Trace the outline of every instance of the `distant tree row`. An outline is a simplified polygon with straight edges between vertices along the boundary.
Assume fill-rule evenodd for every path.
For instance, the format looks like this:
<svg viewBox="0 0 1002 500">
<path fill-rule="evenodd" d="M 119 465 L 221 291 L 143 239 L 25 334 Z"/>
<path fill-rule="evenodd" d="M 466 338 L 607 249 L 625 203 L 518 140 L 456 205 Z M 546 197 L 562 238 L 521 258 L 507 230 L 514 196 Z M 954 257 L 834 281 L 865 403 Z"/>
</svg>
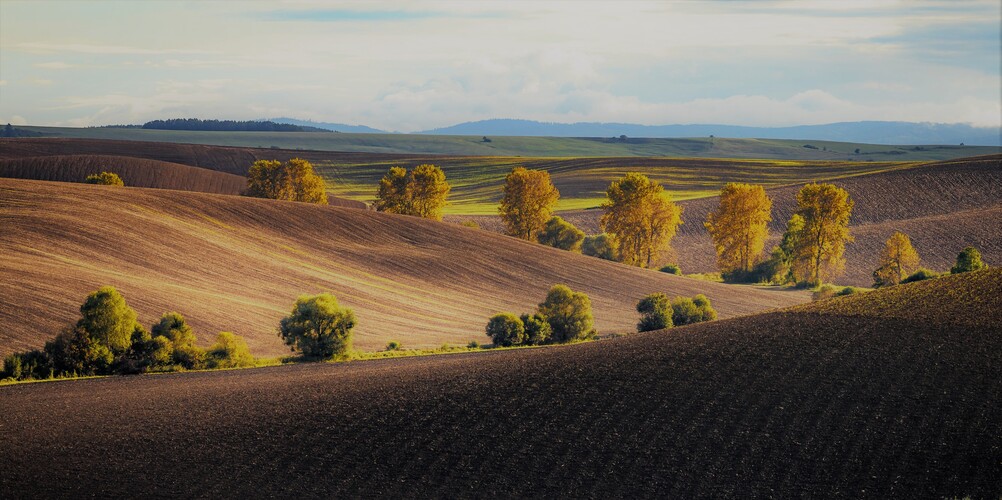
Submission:
<svg viewBox="0 0 1002 500">
<path fill-rule="evenodd" d="M 236 131 L 245 132 L 249 131 L 260 132 L 330 132 L 320 128 L 278 123 L 270 121 L 242 121 L 187 118 L 183 119 L 152 120 L 142 125 L 143 129 L 193 131 Z"/>
</svg>

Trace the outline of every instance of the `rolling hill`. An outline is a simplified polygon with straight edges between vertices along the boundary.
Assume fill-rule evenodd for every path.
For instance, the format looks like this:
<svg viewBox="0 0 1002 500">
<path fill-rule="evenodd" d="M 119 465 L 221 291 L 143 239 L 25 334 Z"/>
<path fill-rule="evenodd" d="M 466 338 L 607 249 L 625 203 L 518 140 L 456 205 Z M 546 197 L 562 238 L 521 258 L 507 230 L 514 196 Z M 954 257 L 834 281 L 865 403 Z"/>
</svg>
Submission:
<svg viewBox="0 0 1002 500">
<path fill-rule="evenodd" d="M 795 497 L 996 498 L 1002 495 L 1002 440 L 997 421 L 1002 408 L 1000 352 L 1002 348 L 1002 270 L 998 268 L 841 298 L 792 309 L 597 342 L 562 347 L 337 364 L 307 364 L 251 370 L 129 377 L 0 387 L 5 409 L 0 415 L 0 496 L 73 497 L 99 491 L 108 497 L 129 496 L 139 490 L 152 497 L 226 496 L 231 497 L 593 497 L 722 498 Z"/>
<path fill-rule="evenodd" d="M 70 182 L 83 182 L 87 175 L 108 171 L 118 174 L 127 186 L 155 188 L 237 195 L 247 187 L 247 177 L 179 164 L 133 157 L 98 155 L 60 155 L 58 156 L 28 157 L 0 160 L 0 177 Z"/>
<path fill-rule="evenodd" d="M 501 310 L 528 311 L 541 300 L 550 286 L 562 282 L 591 296 L 600 332 L 633 331 L 636 320 L 635 302 L 654 290 L 689 296 L 705 292 L 723 318 L 806 301 L 805 293 L 707 283 L 619 265 L 452 224 L 359 210 L 200 193 L 7 179 L 0 179 L 0 216 L 4 229 L 0 236 L 0 320 L 7 326 L 0 331 L 0 354 L 40 346 L 75 318 L 85 295 L 103 285 L 117 286 L 147 325 L 168 310 L 183 312 L 206 344 L 220 329 L 245 335 L 254 354 L 274 356 L 287 352 L 274 331 L 298 295 L 331 291 L 359 316 L 355 345 L 363 349 L 380 349 L 391 339 L 413 347 L 486 340 L 483 329 L 489 316 Z"/>
</svg>

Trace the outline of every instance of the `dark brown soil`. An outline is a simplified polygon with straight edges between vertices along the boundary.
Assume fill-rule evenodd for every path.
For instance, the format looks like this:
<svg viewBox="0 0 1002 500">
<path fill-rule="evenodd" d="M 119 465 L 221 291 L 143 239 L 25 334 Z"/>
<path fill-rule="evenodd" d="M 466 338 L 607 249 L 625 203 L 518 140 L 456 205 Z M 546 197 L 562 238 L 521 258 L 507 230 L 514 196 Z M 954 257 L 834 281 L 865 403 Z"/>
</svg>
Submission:
<svg viewBox="0 0 1002 500">
<path fill-rule="evenodd" d="M 1002 318 L 995 299 L 976 304 L 972 312 L 986 319 L 973 324 L 857 316 L 852 308 L 833 314 L 824 307 L 771 313 L 567 347 L 338 364 L 304 365 L 240 371 L 131 377 L 0 387 L 0 497 L 379 497 L 938 498 L 998 498 L 1002 493 L 1002 436 L 997 418 L 1002 411 Z M 1002 289 L 1002 274 L 998 272 L 955 278 L 942 289 Z"/>
</svg>

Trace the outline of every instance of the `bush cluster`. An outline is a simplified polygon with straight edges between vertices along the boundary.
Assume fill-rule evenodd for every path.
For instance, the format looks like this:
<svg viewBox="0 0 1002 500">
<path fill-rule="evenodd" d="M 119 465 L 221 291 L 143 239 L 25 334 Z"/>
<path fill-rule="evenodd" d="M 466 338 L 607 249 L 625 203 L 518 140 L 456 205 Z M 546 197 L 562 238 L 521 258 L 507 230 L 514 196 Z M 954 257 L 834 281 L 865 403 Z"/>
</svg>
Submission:
<svg viewBox="0 0 1002 500">
<path fill-rule="evenodd" d="M 920 281 L 937 278 L 940 276 L 940 273 L 926 268 L 921 268 L 901 281 L 902 284 Z"/>
<path fill-rule="evenodd" d="M 658 270 L 661 272 L 681 276 L 682 272 L 680 266 L 676 264 L 668 264 L 663 266 Z"/>
<path fill-rule="evenodd" d="M 219 333 L 216 344 L 207 352 L 195 346 L 196 336 L 181 314 L 176 312 L 165 313 L 148 331 L 138 322 L 136 313 L 114 287 L 106 286 L 88 295 L 80 309 L 81 317 L 76 323 L 67 327 L 40 350 L 12 354 L 6 357 L 0 379 L 22 380 L 95 375 L 126 374 L 187 369 L 252 366 L 255 362 L 242 338 L 227 332 Z"/>
<path fill-rule="evenodd" d="M 593 327 L 594 320 L 590 300 L 586 294 L 573 291 L 565 285 L 555 285 L 549 291 L 544 301 L 538 305 L 535 313 L 518 316 L 512 313 L 502 312 L 491 317 L 486 327 L 486 333 L 492 340 L 495 346 L 537 345 L 572 342 L 592 338 L 596 333 Z"/>
<path fill-rule="evenodd" d="M 101 173 L 88 175 L 85 179 L 85 183 L 90 184 L 120 186 L 124 186 L 124 183 L 120 176 L 112 172 L 102 171 Z"/>
<path fill-rule="evenodd" d="M 641 319 L 637 326 L 638 332 L 657 330 L 701 322 L 715 320 L 717 315 L 708 298 L 703 293 L 690 298 L 680 296 L 670 300 L 666 294 L 658 292 L 644 297 L 636 306 L 637 312 L 641 314 Z"/>
</svg>

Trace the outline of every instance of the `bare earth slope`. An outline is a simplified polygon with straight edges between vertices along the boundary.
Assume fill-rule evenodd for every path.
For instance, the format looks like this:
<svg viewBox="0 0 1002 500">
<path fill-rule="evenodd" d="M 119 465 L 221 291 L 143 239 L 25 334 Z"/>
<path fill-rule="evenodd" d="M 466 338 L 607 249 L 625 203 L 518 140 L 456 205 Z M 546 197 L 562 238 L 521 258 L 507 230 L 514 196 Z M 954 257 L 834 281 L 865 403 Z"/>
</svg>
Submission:
<svg viewBox="0 0 1002 500">
<path fill-rule="evenodd" d="M 997 421 L 1002 408 L 1002 363 L 1002 270 L 996 269 L 892 288 L 806 307 L 567 347 L 327 365 L 300 365 L 256 370 L 132 377 L 0 387 L 4 407 L 0 420 L 0 497 L 55 497 L 108 496 L 190 497 L 377 497 L 938 498 L 998 498 L 1002 491 L 1002 438 Z M 922 317 L 907 312 L 931 306 L 945 307 L 945 314 Z M 880 309 L 881 318 L 864 312 L 869 303 L 893 303 Z M 958 310 L 977 320 L 952 321 Z"/>
<path fill-rule="evenodd" d="M 689 296 L 705 292 L 723 318 L 805 301 L 805 293 L 707 283 L 619 265 L 452 224 L 358 210 L 199 193 L 6 179 L 0 179 L 0 307 L 0 354 L 40 346 L 74 318 L 86 294 L 105 284 L 118 287 L 146 325 L 170 309 L 183 313 L 206 343 L 221 329 L 245 335 L 255 355 L 277 355 L 287 352 L 274 331 L 298 295 L 331 291 L 360 318 L 355 344 L 364 349 L 378 349 L 392 339 L 412 347 L 485 340 L 483 329 L 489 316 L 499 311 L 529 312 L 553 284 L 564 283 L 591 296 L 600 332 L 632 331 L 637 320 L 634 305 L 643 295 L 657 291 Z"/>
<path fill-rule="evenodd" d="M 873 284 L 871 275 L 885 241 L 894 231 L 899 230 L 909 235 L 925 266 L 941 270 L 948 269 L 964 246 L 975 245 L 989 264 L 1002 265 L 1002 172 L 1002 156 L 994 155 L 934 163 L 901 170 L 837 179 L 830 182 L 848 190 L 855 203 L 851 224 L 855 242 L 846 247 L 846 274 L 836 282 L 865 287 Z M 703 225 L 708 213 L 716 208 L 719 202 L 716 197 L 681 202 L 684 222 L 672 243 L 677 261 L 685 273 L 717 271 L 713 243 Z M 796 194 L 802 185 L 768 189 L 773 201 L 773 222 L 769 225 L 772 238 L 765 250 L 777 242 L 796 206 Z M 599 210 L 589 210 L 560 214 L 590 235 L 598 232 Z"/>
<path fill-rule="evenodd" d="M 236 195 L 247 187 L 247 179 L 242 176 L 174 163 L 131 157 L 100 155 L 61 155 L 57 156 L 29 157 L 0 160 L 0 177 L 71 182 L 83 182 L 88 175 L 108 171 L 118 174 L 127 186 L 144 187 Z"/>
</svg>

